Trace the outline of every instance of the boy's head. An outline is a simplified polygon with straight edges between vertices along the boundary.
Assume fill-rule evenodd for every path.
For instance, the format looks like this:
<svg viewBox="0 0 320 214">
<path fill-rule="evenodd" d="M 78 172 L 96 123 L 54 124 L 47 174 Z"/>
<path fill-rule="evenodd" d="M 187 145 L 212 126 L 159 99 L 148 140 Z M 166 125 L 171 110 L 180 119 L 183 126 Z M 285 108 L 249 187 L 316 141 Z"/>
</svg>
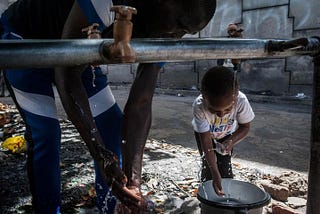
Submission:
<svg viewBox="0 0 320 214">
<path fill-rule="evenodd" d="M 201 92 L 202 94 L 208 109 L 212 113 L 217 114 L 220 118 L 226 114 L 230 113 L 234 106 L 239 89 L 237 80 L 236 73 L 230 69 L 222 66 L 214 67 L 207 71 L 203 77 L 201 84 Z"/>
</svg>

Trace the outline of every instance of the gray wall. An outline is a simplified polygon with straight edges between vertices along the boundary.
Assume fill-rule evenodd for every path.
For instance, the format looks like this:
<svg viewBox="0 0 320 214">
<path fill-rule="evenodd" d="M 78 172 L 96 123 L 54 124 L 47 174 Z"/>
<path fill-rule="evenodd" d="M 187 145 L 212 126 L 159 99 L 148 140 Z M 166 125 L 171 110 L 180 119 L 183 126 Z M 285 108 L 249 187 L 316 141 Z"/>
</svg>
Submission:
<svg viewBox="0 0 320 214">
<path fill-rule="evenodd" d="M 0 0 L 0 15 L 8 6 L 8 0 Z"/>
<path fill-rule="evenodd" d="M 244 38 L 271 38 L 285 39 L 299 37 L 320 36 L 320 7 L 319 0 L 217 0 L 217 9 L 215 15 L 208 25 L 198 34 L 192 37 L 226 37 L 226 26 L 232 22 L 240 22 L 244 29 Z M 280 95 L 294 95 L 298 93 L 303 93 L 310 96 L 312 95 L 312 80 L 313 66 L 311 57 L 292 57 L 276 59 L 244 60 L 241 65 L 241 71 L 239 74 L 240 83 L 243 90 L 250 91 L 256 93 L 268 93 Z M 164 88 L 191 89 L 199 86 L 199 83 L 205 71 L 212 66 L 216 65 L 216 60 L 201 60 L 201 61 L 178 63 L 167 63 L 159 74 L 158 87 Z M 111 83 L 115 84 L 126 83 L 131 84 L 134 78 L 137 65 L 115 66 L 108 66 L 107 74 Z"/>
</svg>

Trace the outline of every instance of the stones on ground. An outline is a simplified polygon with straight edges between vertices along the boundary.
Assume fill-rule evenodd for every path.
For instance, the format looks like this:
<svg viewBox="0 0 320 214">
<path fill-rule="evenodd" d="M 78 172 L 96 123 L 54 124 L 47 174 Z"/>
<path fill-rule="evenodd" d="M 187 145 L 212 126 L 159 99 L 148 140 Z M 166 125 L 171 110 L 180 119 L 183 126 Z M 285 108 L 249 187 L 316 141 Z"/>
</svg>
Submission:
<svg viewBox="0 0 320 214">
<path fill-rule="evenodd" d="M 283 205 L 279 205 L 276 204 L 272 205 L 272 214 L 302 214 L 302 213 L 291 208 Z"/>
<path fill-rule="evenodd" d="M 289 196 L 295 197 L 302 196 L 307 194 L 307 190 L 308 186 L 307 182 L 307 178 L 299 173 L 291 171 L 287 172 L 285 172 L 278 177 L 274 177 L 272 181 L 274 184 L 278 184 L 284 186 L 286 186 L 289 190 Z"/>
<path fill-rule="evenodd" d="M 295 209 L 306 206 L 307 202 L 307 200 L 303 198 L 299 197 L 288 197 L 288 200 L 286 204 L 290 207 L 294 209 Z"/>
<path fill-rule="evenodd" d="M 261 183 L 261 184 L 265 190 L 267 192 L 271 195 L 270 196 L 276 200 L 284 202 L 285 200 L 286 202 L 289 196 L 289 189 L 283 186 L 277 185 L 270 183 Z"/>
<path fill-rule="evenodd" d="M 144 195 L 154 202 L 157 213 L 191 213 L 195 214 L 199 212 L 198 200 L 196 199 L 197 191 L 199 184 L 198 180 L 201 160 L 197 150 L 188 148 L 178 145 L 172 145 L 163 140 L 149 139 L 146 145 L 143 161 L 143 179 L 142 190 Z M 94 169 L 92 159 L 83 141 L 73 125 L 67 120 L 60 120 L 62 132 L 61 155 L 61 160 L 62 198 L 63 202 L 62 207 L 66 213 L 71 213 L 70 209 L 80 210 L 84 213 L 97 213 L 94 207 L 94 194 L 92 194 L 92 190 L 94 179 Z M 0 163 L 1 173 L 0 186 L 4 187 L 0 192 L 0 197 L 3 198 L 1 209 L 4 212 L 13 212 L 28 205 L 30 208 L 31 198 L 25 168 L 26 156 L 0 152 Z M 249 168 L 244 167 L 239 163 L 233 163 L 235 179 L 250 182 L 262 187 L 261 182 L 269 182 L 270 184 L 283 186 L 289 190 L 289 196 L 286 201 L 280 205 L 289 208 L 296 212 L 301 206 L 305 208 L 307 187 L 307 178 L 295 172 L 287 172 L 277 177 L 268 174 L 264 174 L 261 169 Z M 24 130 L 24 125 L 22 120 L 14 106 L 1 106 L 9 111 L 5 115 L 6 121 L 0 130 L 4 131 L 3 126 L 6 125 L 6 137 L 17 134 L 21 135 Z M 273 205 L 281 202 L 274 200 L 268 207 L 271 209 Z"/>
</svg>

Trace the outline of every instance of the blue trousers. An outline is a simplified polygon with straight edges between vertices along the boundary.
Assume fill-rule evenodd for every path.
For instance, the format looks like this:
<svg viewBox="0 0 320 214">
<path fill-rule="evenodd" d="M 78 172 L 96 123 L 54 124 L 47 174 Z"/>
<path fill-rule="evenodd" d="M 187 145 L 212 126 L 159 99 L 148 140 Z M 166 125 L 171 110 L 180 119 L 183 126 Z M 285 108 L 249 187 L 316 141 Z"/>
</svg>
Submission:
<svg viewBox="0 0 320 214">
<path fill-rule="evenodd" d="M 18 108 L 26 124 L 26 128 L 25 137 L 27 141 L 27 166 L 35 213 L 45 214 L 60 213 L 61 199 L 61 184 L 59 163 L 60 161 L 60 148 L 61 132 L 58 119 L 53 87 L 54 79 L 54 73 L 53 69 L 18 69 L 16 70 L 6 70 L 5 75 L 10 85 L 10 90 Z M 88 67 L 83 73 L 82 77 L 89 99 L 91 110 L 98 128 L 102 136 L 106 148 L 114 152 L 121 159 L 121 127 L 122 113 L 115 100 L 108 85 L 107 79 L 99 67 L 94 69 Z M 106 197 L 110 199 L 105 201 L 106 195 L 110 196 L 109 188 L 104 182 L 97 167 L 95 167 L 96 176 L 95 179 L 98 207 L 102 213 L 113 213 L 116 201 L 115 197 Z M 19 35 L 5 31 L 1 38 L 5 39 L 22 39 Z"/>
</svg>

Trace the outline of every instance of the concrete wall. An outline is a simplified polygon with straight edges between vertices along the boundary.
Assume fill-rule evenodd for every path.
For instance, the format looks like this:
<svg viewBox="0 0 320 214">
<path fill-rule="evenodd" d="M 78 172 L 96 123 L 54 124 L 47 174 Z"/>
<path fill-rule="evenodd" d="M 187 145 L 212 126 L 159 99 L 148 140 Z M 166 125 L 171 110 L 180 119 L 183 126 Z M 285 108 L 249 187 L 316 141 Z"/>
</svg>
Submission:
<svg viewBox="0 0 320 214">
<path fill-rule="evenodd" d="M 8 6 L 8 0 L 0 0 L 0 14 L 2 14 L 2 13 Z"/>
<path fill-rule="evenodd" d="M 320 18 L 319 14 L 320 8 L 319 0 L 217 0 L 217 9 L 215 15 L 208 25 L 198 34 L 192 37 L 226 37 L 226 27 L 229 23 L 234 22 L 241 23 L 244 29 L 244 38 L 281 38 L 285 39 L 299 37 L 320 36 Z M 311 57 L 306 56 L 304 57 L 292 57 L 277 59 L 246 60 L 242 62 L 239 76 L 241 87 L 244 90 L 256 93 L 266 93 L 282 95 L 294 95 L 298 93 L 303 93 L 312 96 L 313 66 Z M 216 65 L 216 60 L 201 60 L 201 61 L 178 63 L 167 63 L 159 74 L 158 87 L 165 88 L 190 89 L 198 87 L 204 72 L 210 67 Z M 114 84 L 123 83 L 132 83 L 137 65 L 130 65 L 126 67 L 120 66 L 118 70 L 116 66 L 108 71 L 109 80 Z"/>
</svg>

